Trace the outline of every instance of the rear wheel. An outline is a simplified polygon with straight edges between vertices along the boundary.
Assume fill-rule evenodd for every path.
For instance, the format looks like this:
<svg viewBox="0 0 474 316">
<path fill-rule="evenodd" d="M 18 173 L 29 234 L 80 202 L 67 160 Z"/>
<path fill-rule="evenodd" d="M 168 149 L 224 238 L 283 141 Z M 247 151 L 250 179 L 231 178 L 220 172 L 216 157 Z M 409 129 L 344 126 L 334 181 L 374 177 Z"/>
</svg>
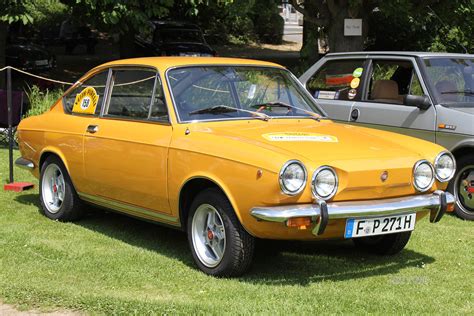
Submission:
<svg viewBox="0 0 474 316">
<path fill-rule="evenodd" d="M 474 220 L 474 161 L 472 157 L 465 156 L 457 159 L 457 171 L 453 180 L 449 183 L 448 189 L 456 198 L 455 212 L 457 216 L 466 220 Z"/>
<path fill-rule="evenodd" d="M 252 262 L 254 250 L 254 239 L 251 235 L 247 233 L 238 220 L 230 203 L 226 197 L 217 189 L 207 189 L 199 194 L 192 203 L 187 223 L 188 240 L 194 260 L 200 269 L 207 274 L 215 276 L 230 277 L 239 276 L 248 270 Z"/>
<path fill-rule="evenodd" d="M 412 232 L 403 232 L 399 233 L 376 236 L 355 238 L 354 237 L 353 241 L 356 247 L 361 249 L 370 253 L 381 255 L 393 255 L 398 253 L 404 249 L 410 238 Z"/>
<path fill-rule="evenodd" d="M 39 180 L 40 200 L 43 214 L 50 219 L 64 221 L 71 221 L 79 219 L 83 214 L 81 202 L 78 197 L 73 187 L 72 183 L 65 167 L 61 160 L 55 156 L 51 156 L 46 159 L 41 168 L 40 181 Z"/>
</svg>

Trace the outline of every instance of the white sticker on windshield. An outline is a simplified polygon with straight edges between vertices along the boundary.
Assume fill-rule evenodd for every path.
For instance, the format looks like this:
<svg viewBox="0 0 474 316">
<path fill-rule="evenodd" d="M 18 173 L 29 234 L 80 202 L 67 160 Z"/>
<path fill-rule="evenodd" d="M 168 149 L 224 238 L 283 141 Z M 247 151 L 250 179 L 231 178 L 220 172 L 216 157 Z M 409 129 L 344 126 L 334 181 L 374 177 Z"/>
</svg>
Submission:
<svg viewBox="0 0 474 316">
<path fill-rule="evenodd" d="M 338 138 L 334 136 L 314 133 L 294 132 L 285 132 L 281 133 L 269 133 L 261 135 L 266 139 L 270 141 L 283 141 L 281 142 L 290 141 L 298 141 L 321 142 L 338 142 Z"/>
<path fill-rule="evenodd" d="M 253 99 L 255 95 L 256 89 L 256 85 L 254 84 L 252 84 L 249 89 L 248 95 L 247 98 L 249 99 Z"/>
</svg>

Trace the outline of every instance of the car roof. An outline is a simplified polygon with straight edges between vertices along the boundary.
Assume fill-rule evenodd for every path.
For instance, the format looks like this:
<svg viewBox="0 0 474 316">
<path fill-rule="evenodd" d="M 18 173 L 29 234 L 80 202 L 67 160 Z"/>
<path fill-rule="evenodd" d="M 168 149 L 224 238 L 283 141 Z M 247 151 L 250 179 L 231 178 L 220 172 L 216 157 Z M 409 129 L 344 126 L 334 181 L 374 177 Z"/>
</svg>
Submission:
<svg viewBox="0 0 474 316">
<path fill-rule="evenodd" d="M 141 58 L 137 58 L 117 60 L 106 63 L 99 66 L 93 69 L 115 66 L 152 66 L 163 72 L 169 68 L 185 66 L 202 66 L 217 65 L 250 66 L 262 66 L 284 68 L 284 67 L 275 63 L 250 59 L 217 57 L 145 57 Z"/>
<path fill-rule="evenodd" d="M 154 20 L 150 21 L 150 22 L 157 26 L 159 26 L 161 28 L 184 28 L 195 29 L 199 29 L 199 27 L 195 24 L 189 22 L 177 21 L 172 21 Z"/>
<path fill-rule="evenodd" d="M 474 54 L 449 53 L 443 52 L 421 52 L 399 51 L 361 51 L 357 52 L 353 52 L 333 53 L 329 53 L 326 55 L 327 57 L 348 56 L 362 56 L 369 57 L 373 55 L 399 56 L 420 57 L 420 58 L 433 57 L 449 57 L 466 58 L 466 57 L 470 58 L 474 57 Z"/>
</svg>

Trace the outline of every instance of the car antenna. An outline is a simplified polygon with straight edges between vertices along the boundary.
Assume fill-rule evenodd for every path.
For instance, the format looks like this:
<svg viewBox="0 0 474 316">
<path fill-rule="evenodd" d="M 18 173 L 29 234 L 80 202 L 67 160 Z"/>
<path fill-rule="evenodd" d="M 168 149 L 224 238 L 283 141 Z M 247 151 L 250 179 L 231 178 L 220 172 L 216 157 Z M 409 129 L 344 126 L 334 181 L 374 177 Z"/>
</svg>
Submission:
<svg viewBox="0 0 474 316">
<path fill-rule="evenodd" d="M 425 6 L 430 10 L 435 17 L 439 20 L 444 27 L 448 27 L 447 26 L 444 22 L 436 13 L 429 5 Z M 469 53 L 466 47 L 456 38 L 456 42 L 464 49 L 465 54 L 469 54 Z"/>
</svg>

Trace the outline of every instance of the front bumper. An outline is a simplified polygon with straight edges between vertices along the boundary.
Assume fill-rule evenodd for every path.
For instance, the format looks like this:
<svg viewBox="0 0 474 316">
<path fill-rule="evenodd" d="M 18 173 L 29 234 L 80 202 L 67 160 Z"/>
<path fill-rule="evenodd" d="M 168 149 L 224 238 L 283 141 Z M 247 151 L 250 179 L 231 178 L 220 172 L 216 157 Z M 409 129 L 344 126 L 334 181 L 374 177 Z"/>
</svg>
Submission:
<svg viewBox="0 0 474 316">
<path fill-rule="evenodd" d="M 455 199 L 452 194 L 438 190 L 430 194 L 378 200 L 355 201 L 349 202 L 337 202 L 327 203 L 319 200 L 318 204 L 307 204 L 265 207 L 255 207 L 251 209 L 251 213 L 257 220 L 262 221 L 285 223 L 291 218 L 310 217 L 315 224 L 312 233 L 315 235 L 323 235 L 329 220 L 337 219 L 366 218 L 383 216 L 398 215 L 428 211 L 430 212 L 430 222 L 434 223 L 439 221 L 447 210 L 448 206 L 455 204 Z"/>
</svg>

